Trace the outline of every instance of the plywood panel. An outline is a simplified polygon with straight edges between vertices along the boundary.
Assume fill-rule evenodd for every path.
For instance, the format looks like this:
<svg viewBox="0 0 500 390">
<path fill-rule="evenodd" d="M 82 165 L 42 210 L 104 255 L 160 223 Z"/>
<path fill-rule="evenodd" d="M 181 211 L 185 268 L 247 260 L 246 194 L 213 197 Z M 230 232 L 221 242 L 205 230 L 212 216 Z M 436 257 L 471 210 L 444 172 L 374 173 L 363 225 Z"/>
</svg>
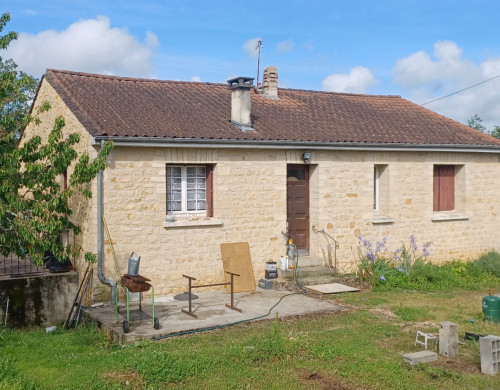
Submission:
<svg viewBox="0 0 500 390">
<path fill-rule="evenodd" d="M 251 260 L 249 245 L 247 242 L 241 242 L 239 243 L 226 243 L 220 244 L 224 271 L 235 273 L 241 275 L 238 277 L 234 276 L 234 292 L 242 292 L 255 291 L 255 282 Z M 230 275 L 225 273 L 225 279 L 228 283 L 230 280 Z M 230 292 L 230 285 L 226 286 L 227 292 Z"/>
</svg>

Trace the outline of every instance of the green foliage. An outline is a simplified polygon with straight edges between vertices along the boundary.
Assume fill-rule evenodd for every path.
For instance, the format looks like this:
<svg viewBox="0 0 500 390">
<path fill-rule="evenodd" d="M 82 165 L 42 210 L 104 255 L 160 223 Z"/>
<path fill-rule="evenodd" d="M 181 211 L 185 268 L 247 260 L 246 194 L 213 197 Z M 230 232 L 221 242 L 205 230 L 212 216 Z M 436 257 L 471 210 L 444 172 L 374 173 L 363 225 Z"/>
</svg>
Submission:
<svg viewBox="0 0 500 390">
<path fill-rule="evenodd" d="M 372 285 L 376 289 L 382 291 L 389 291 L 395 289 L 405 289 L 421 291 L 444 291 L 448 289 L 475 289 L 481 287 L 489 287 L 499 281 L 500 275 L 500 254 L 492 251 L 473 262 L 464 262 L 456 260 L 442 265 L 436 265 L 425 261 L 430 254 L 429 249 L 432 242 L 428 242 L 419 247 L 414 237 L 410 235 L 410 242 L 407 246 L 403 241 L 401 247 L 392 252 L 385 246 L 386 238 L 374 244 L 360 235 L 358 238 L 360 243 L 358 252 L 360 261 L 357 274 L 359 279 Z"/>
<path fill-rule="evenodd" d="M 491 251 L 486 254 L 481 255 L 474 263 L 477 265 L 480 270 L 484 271 L 496 276 L 496 277 L 500 277 L 500 253 L 495 251 Z"/>
<path fill-rule="evenodd" d="M 0 57 L 0 103 L 2 108 L 0 122 L 0 253 L 6 255 L 13 253 L 22 258 L 30 255 L 34 262 L 41 266 L 46 251 L 51 251 L 58 259 L 62 260 L 76 253 L 80 249 L 70 246 L 64 248 L 59 238 L 62 231 L 72 231 L 75 235 L 80 233 L 80 227 L 71 221 L 72 210 L 69 206 L 69 200 L 77 192 L 88 198 L 92 195 L 87 186 L 105 166 L 105 161 L 113 146 L 112 142 L 105 143 L 96 159 L 91 160 L 88 154 L 79 155 L 74 149 L 81 139 L 78 134 L 63 134 L 65 122 L 61 116 L 56 119 L 45 143 L 39 136 L 35 136 L 18 144 L 19 135 L 26 124 L 31 122 L 33 126 L 41 125 L 39 115 L 51 107 L 45 102 L 34 115 L 27 115 L 28 107 L 36 87 L 36 80 L 16 70 L 16 65 L 10 60 L 4 61 Z M 17 34 L 11 33 L 0 37 L 1 48 L 6 48 L 11 41 L 17 38 Z M 61 188 L 62 177 L 73 169 L 67 188 Z M 0 32 L 9 20 L 9 14 L 4 14 L 0 20 Z"/>
<path fill-rule="evenodd" d="M 24 125 L 25 125 L 31 102 L 35 95 L 38 83 L 36 79 L 17 69 L 17 65 L 10 59 L 5 59 L 0 56 L 0 108 L 0 131 L 8 133 L 14 133 L 17 139 Z M 0 35 L 0 49 L 6 49 L 11 41 L 17 39 L 17 33 L 10 32 L 5 35 Z M 0 31 L 1 33 L 10 19 L 10 15 L 7 12 L 0 17 Z"/>
<path fill-rule="evenodd" d="M 455 260 L 455 261 L 441 265 L 435 265 L 431 263 L 416 262 L 408 275 L 401 273 L 387 277 L 385 283 L 378 283 L 374 286 L 381 291 L 388 291 L 394 289 L 401 289 L 421 291 L 446 291 L 452 289 L 475 289 L 483 287 L 486 288 L 500 281 L 498 278 L 483 270 L 475 262 L 463 262 Z"/>
<path fill-rule="evenodd" d="M 429 312 L 428 308 L 424 307 L 416 306 L 403 306 L 402 304 L 395 310 L 395 314 L 403 320 L 408 321 L 423 321 L 431 319 L 434 319 L 434 316 Z"/>
<path fill-rule="evenodd" d="M 467 122 L 467 126 L 468 126 L 477 130 L 484 133 L 486 131 L 486 127 L 482 124 L 483 120 L 476 114 L 474 114 Z"/>
<path fill-rule="evenodd" d="M 494 138 L 500 139 L 500 126 L 494 126 L 494 128 L 491 133 L 491 136 L 496 137 Z"/>
<path fill-rule="evenodd" d="M 483 124 L 482 125 L 483 121 L 477 114 L 474 114 L 467 122 L 468 126 L 477 130 L 484 133 L 488 133 L 487 129 L 486 128 Z M 490 133 L 490 135 L 498 139 L 500 139 L 500 126 L 494 126 L 493 130 Z"/>
</svg>

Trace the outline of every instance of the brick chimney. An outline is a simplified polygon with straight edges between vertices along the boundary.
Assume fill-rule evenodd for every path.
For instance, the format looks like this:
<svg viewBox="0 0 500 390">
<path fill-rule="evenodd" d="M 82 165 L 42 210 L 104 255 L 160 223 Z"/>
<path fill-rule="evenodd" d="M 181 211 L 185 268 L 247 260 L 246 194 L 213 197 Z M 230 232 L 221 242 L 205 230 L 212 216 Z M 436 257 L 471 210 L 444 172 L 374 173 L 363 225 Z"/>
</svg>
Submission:
<svg viewBox="0 0 500 390">
<path fill-rule="evenodd" d="M 265 68 L 263 75 L 263 94 L 272 99 L 278 99 L 278 73 L 276 67 L 270 66 Z"/>
<path fill-rule="evenodd" d="M 228 86 L 231 91 L 231 122 L 232 122 L 244 131 L 253 130 L 251 127 L 252 125 L 250 117 L 251 111 L 251 89 L 253 89 L 253 82 L 254 78 L 246 77 L 238 77 L 228 81 Z"/>
</svg>

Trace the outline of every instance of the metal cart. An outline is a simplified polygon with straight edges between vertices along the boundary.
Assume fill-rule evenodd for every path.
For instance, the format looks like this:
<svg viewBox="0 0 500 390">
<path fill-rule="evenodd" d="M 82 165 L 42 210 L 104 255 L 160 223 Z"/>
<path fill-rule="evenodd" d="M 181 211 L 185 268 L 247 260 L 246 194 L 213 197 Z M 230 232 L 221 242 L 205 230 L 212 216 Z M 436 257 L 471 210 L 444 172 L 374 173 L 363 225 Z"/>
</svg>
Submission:
<svg viewBox="0 0 500 390">
<path fill-rule="evenodd" d="M 159 319 L 155 315 L 154 292 L 154 287 L 148 283 L 151 280 L 139 275 L 133 276 L 126 273 L 117 284 L 122 286 L 126 292 L 126 320 L 123 321 L 123 329 L 124 333 L 128 333 L 130 330 L 130 307 L 129 292 L 139 293 L 139 320 L 146 318 L 153 318 L 153 325 L 154 329 L 159 329 Z M 151 290 L 152 292 L 152 316 L 142 311 L 142 293 Z M 118 323 L 118 294 L 116 294 L 116 300 L 115 304 L 116 312 L 116 323 Z"/>
</svg>

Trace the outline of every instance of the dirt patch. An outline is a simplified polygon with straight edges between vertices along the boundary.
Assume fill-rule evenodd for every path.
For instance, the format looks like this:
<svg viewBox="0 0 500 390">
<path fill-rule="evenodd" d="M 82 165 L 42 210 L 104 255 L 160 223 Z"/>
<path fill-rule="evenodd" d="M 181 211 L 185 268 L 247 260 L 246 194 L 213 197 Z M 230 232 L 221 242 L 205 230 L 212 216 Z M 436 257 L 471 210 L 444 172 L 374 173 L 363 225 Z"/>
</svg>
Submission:
<svg viewBox="0 0 500 390">
<path fill-rule="evenodd" d="M 330 376 L 323 373 L 317 372 L 301 372 L 301 378 L 306 387 L 313 387 L 318 389 L 327 390 L 369 390 L 369 388 L 362 387 L 350 385 L 344 383 L 338 378 L 334 376 Z"/>
<path fill-rule="evenodd" d="M 114 385 L 118 384 L 125 388 L 136 389 L 140 389 L 145 388 L 146 384 L 144 380 L 138 373 L 134 372 L 124 372 L 107 372 L 103 374 L 103 379 L 108 382 L 113 386 Z"/>
<path fill-rule="evenodd" d="M 442 368 L 460 375 L 465 374 L 476 375 L 481 374 L 480 366 L 480 362 L 476 362 L 466 356 L 460 355 L 456 358 L 450 359 L 443 358 L 434 363 L 434 366 Z"/>
</svg>

